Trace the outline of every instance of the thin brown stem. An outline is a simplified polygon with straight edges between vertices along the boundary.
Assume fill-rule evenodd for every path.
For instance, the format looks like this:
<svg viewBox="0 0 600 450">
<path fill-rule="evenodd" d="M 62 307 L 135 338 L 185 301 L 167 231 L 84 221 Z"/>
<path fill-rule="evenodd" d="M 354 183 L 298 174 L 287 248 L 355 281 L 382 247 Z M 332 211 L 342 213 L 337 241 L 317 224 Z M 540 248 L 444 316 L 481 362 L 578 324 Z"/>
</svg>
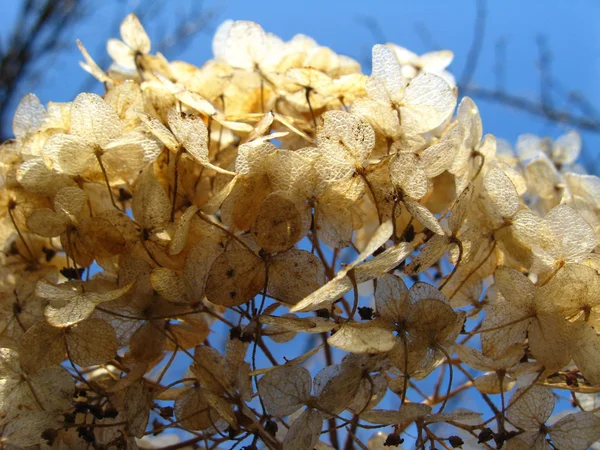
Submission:
<svg viewBox="0 0 600 450">
<path fill-rule="evenodd" d="M 461 241 L 457 239 L 456 238 L 455 242 L 458 247 L 459 252 L 456 264 L 454 266 L 451 272 L 445 279 L 441 284 L 438 289 L 442 290 L 444 286 L 448 283 L 457 272 L 458 269 L 463 256 L 463 246 Z"/>
<path fill-rule="evenodd" d="M 95 153 L 96 158 L 100 167 L 102 173 L 109 193 L 110 199 L 112 204 L 115 209 L 120 211 L 120 209 L 117 205 L 115 201 L 114 195 L 111 188 L 109 181 L 107 172 L 102 162 L 102 161 L 101 157 L 99 153 Z"/>
<path fill-rule="evenodd" d="M 305 89 L 305 97 L 308 105 L 312 120 L 315 129 L 316 131 L 317 125 L 316 119 L 310 100 L 310 94 L 312 90 L 313 89 L 308 87 L 306 88 Z"/>
<path fill-rule="evenodd" d="M 436 348 L 441 351 L 445 356 L 448 363 L 449 371 L 449 378 L 447 392 L 445 397 L 440 408 L 437 413 L 438 414 L 442 413 L 447 403 L 450 398 L 450 394 L 453 382 L 453 366 L 450 362 L 451 359 L 449 354 L 447 352 L 441 345 Z"/>
<path fill-rule="evenodd" d="M 36 259 L 32 251 L 24 237 L 22 233 L 15 220 L 12 210 L 15 207 L 10 207 L 13 205 L 9 205 L 8 208 L 8 213 L 11 221 L 25 248 L 31 259 L 31 262 L 35 263 Z"/>
<path fill-rule="evenodd" d="M 178 167 L 180 159 L 182 154 L 185 150 L 181 145 L 176 154 L 174 164 L 174 174 L 173 178 L 174 182 L 173 193 L 173 199 L 171 211 L 171 221 L 173 223 L 176 210 L 177 197 L 178 191 Z"/>
</svg>

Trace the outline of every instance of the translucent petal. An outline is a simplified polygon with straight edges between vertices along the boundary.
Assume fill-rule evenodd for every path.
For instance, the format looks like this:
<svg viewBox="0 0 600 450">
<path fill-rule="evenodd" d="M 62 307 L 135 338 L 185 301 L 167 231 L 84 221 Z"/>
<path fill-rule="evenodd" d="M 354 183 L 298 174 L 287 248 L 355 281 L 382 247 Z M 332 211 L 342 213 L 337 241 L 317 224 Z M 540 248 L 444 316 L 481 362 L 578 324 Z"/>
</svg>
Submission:
<svg viewBox="0 0 600 450">
<path fill-rule="evenodd" d="M 425 196 L 428 190 L 428 178 L 423 168 L 419 163 L 415 154 L 411 153 L 397 153 L 391 161 L 389 168 L 391 181 L 397 187 L 407 196 L 413 199 L 418 200 Z"/>
<path fill-rule="evenodd" d="M 521 309 L 524 313 L 528 313 L 534 308 L 533 303 L 533 299 L 535 295 L 535 288 L 531 280 L 521 273 L 514 269 L 503 266 L 497 269 L 494 275 L 497 286 L 505 299 L 515 307 Z"/>
<path fill-rule="evenodd" d="M 446 81 L 440 77 L 429 73 L 422 73 L 416 77 L 411 81 L 406 89 L 402 102 L 403 106 L 400 109 L 402 126 L 418 132 L 423 132 L 428 131 L 438 126 L 451 115 L 456 105 L 456 98 L 452 90 Z"/>
<path fill-rule="evenodd" d="M 262 260 L 253 253 L 245 249 L 228 250 L 217 257 L 211 266 L 206 283 L 206 295 L 208 300 L 215 304 L 228 307 L 241 305 L 249 301 L 263 289 L 265 288 L 266 276 L 265 266 Z"/>
<path fill-rule="evenodd" d="M 112 38 L 107 41 L 107 52 L 110 56 L 119 66 L 126 70 L 133 72 L 136 68 L 134 56 L 134 52 L 128 45 L 121 41 L 117 39 Z"/>
<path fill-rule="evenodd" d="M 409 300 L 411 304 L 413 304 L 425 299 L 435 299 L 441 301 L 439 302 L 448 303 L 448 301 L 444 294 L 434 286 L 428 283 L 419 281 L 412 285 L 409 291 Z"/>
<path fill-rule="evenodd" d="M 227 421 L 231 426 L 236 428 L 238 427 L 237 422 L 236 416 L 232 406 L 229 401 L 224 398 L 216 393 L 210 390 L 206 390 L 205 395 L 206 399 L 209 404 L 223 420 Z"/>
<path fill-rule="evenodd" d="M 453 51 L 448 50 L 439 50 L 425 53 L 419 56 L 419 65 L 426 71 L 430 71 L 435 72 L 444 69 L 450 65 L 454 57 Z"/>
<path fill-rule="evenodd" d="M 207 277 L 211 266 L 214 261 L 223 250 L 220 240 L 203 239 L 190 249 L 185 261 L 183 271 L 183 275 L 191 288 L 195 298 L 200 298 L 204 297 L 204 291 Z"/>
<path fill-rule="evenodd" d="M 179 220 L 169 248 L 169 254 L 176 255 L 182 251 L 186 245 L 190 228 L 199 208 L 193 205 L 188 207 Z"/>
<path fill-rule="evenodd" d="M 507 416 L 510 421 L 525 429 L 537 429 L 548 420 L 555 406 L 555 401 L 551 388 L 534 385 L 520 388 L 513 394 L 513 398 L 517 400 L 511 402 L 507 408 Z"/>
<path fill-rule="evenodd" d="M 201 387 L 191 389 L 186 393 L 176 399 L 174 406 L 174 411 L 176 419 L 185 427 L 194 430 L 204 430 L 209 428 L 219 420 L 219 417 L 211 410 Z"/>
<path fill-rule="evenodd" d="M 140 119 L 152 134 L 160 140 L 169 150 L 173 151 L 177 151 L 179 144 L 169 129 L 162 124 L 159 120 L 147 114 L 140 114 L 139 117 Z"/>
<path fill-rule="evenodd" d="M 76 364 L 82 367 L 106 363 L 116 357 L 118 346 L 115 329 L 105 321 L 98 319 L 88 319 L 69 328 L 69 330 L 65 335 L 65 340 L 71 361 Z"/>
<path fill-rule="evenodd" d="M 426 416 L 430 413 L 431 407 L 426 405 L 411 403 L 406 403 L 399 408 L 399 410 L 373 410 L 364 412 L 360 415 L 361 419 L 371 423 L 383 425 L 394 425 L 406 422 L 413 421 Z"/>
<path fill-rule="evenodd" d="M 460 103 L 457 112 L 457 119 L 464 129 L 465 134 L 464 137 L 464 146 L 468 149 L 475 149 L 479 144 L 483 135 L 481 118 L 477 107 L 473 100 L 468 97 L 464 97 Z"/>
<path fill-rule="evenodd" d="M 554 255 L 556 257 L 561 257 L 568 261 L 576 261 L 592 250 L 597 244 L 597 238 L 591 226 L 572 208 L 567 205 L 562 204 L 555 207 L 544 217 L 544 221 L 553 233 L 559 240 L 561 247 Z"/>
<path fill-rule="evenodd" d="M 269 155 L 273 154 L 278 151 L 277 147 L 273 144 L 269 142 L 253 142 L 251 143 L 242 144 L 238 149 L 238 153 L 235 168 L 236 172 L 243 174 L 247 174 L 252 173 L 259 174 L 265 171 Z"/>
<path fill-rule="evenodd" d="M 481 334 L 483 355 L 493 358 L 501 357 L 508 348 L 516 344 L 524 344 L 527 333 L 527 331 L 532 319 L 519 320 L 524 318 L 523 312 L 505 301 L 499 303 L 486 308 L 486 315 L 483 321 L 482 330 L 495 330 L 487 332 Z"/>
<path fill-rule="evenodd" d="M 448 247 L 451 242 L 450 238 L 445 235 L 434 235 L 425 245 L 421 250 L 421 252 L 405 267 L 405 273 L 412 275 L 419 273 L 429 268 L 439 260 L 448 248 Z"/>
<path fill-rule="evenodd" d="M 313 409 L 307 409 L 293 422 L 284 439 L 283 446 L 286 450 L 304 450 L 314 448 L 319 438 L 324 418 L 322 414 L 318 411 Z"/>
<path fill-rule="evenodd" d="M 408 290 L 402 279 L 393 275 L 387 274 L 377 280 L 377 286 L 375 294 L 375 302 L 378 315 L 384 319 L 394 323 L 405 318 L 408 312 L 409 305 Z"/>
<path fill-rule="evenodd" d="M 425 339 L 425 344 L 432 348 L 438 345 L 443 345 L 448 339 L 452 339 L 455 330 L 459 321 L 462 323 L 458 314 L 454 312 L 449 305 L 436 299 L 425 299 L 415 303 L 411 308 L 407 320 L 415 334 Z"/>
<path fill-rule="evenodd" d="M 190 295 L 185 279 L 177 272 L 171 269 L 161 267 L 154 269 L 150 275 L 150 282 L 154 290 L 160 295 L 168 301 L 175 303 L 189 303 L 193 300 Z"/>
<path fill-rule="evenodd" d="M 569 330 L 570 334 L 572 355 L 575 362 L 587 381 L 594 385 L 600 384 L 600 338 L 595 329 L 590 326 L 586 323 L 579 322 Z"/>
<path fill-rule="evenodd" d="M 76 186 L 76 183 L 68 176 L 49 169 L 44 163 L 42 158 L 33 158 L 22 163 L 17 170 L 17 181 L 27 190 L 37 194 L 54 196 L 61 188 L 69 186 Z"/>
<path fill-rule="evenodd" d="M 406 80 L 402 77 L 400 64 L 395 54 L 387 46 L 378 44 L 372 48 L 372 72 L 371 77 L 381 80 L 386 92 L 385 96 L 378 98 L 373 97 L 369 91 L 369 95 L 376 100 L 386 102 L 386 95 L 392 101 L 398 103 L 400 102 L 404 93 L 404 89 L 406 85 Z"/>
<path fill-rule="evenodd" d="M 120 24 L 120 33 L 124 41 L 130 48 L 139 53 L 146 54 L 150 52 L 151 45 L 150 40 L 143 27 L 136 15 L 132 13 L 127 16 Z"/>
<path fill-rule="evenodd" d="M 24 417 L 19 417 L 19 420 L 7 421 L 3 429 L 1 438 L 4 445 L 10 448 L 25 448 L 46 445 L 46 441 L 42 437 L 43 432 L 49 429 L 55 429 L 60 426 L 60 420 L 59 415 L 50 414 L 46 411 L 31 411 Z"/>
<path fill-rule="evenodd" d="M 207 166 L 211 166 L 208 156 L 208 149 L 207 145 L 208 139 L 208 132 L 205 124 L 200 116 L 193 116 L 178 112 L 173 108 L 168 115 L 169 125 L 173 133 L 177 139 L 194 158 L 203 165 Z"/>
<path fill-rule="evenodd" d="M 91 145 L 96 145 L 102 147 L 112 139 L 119 137 L 123 131 L 123 124 L 114 108 L 103 100 L 104 99 L 96 94 L 88 93 L 81 93 L 75 99 L 71 105 L 71 110 L 70 114 L 71 122 L 71 133 L 76 136 L 80 137 Z"/>
<path fill-rule="evenodd" d="M 83 190 L 77 187 L 65 187 L 57 193 L 54 199 L 54 206 L 57 213 L 69 216 L 74 223 L 90 215 L 89 214 L 88 196 Z"/>
<path fill-rule="evenodd" d="M 42 208 L 34 211 L 27 219 L 27 228 L 33 232 L 41 236 L 50 237 L 58 236 L 65 231 L 70 222 L 66 216 L 55 212 L 47 208 Z"/>
<path fill-rule="evenodd" d="M 47 321 L 52 325 L 58 327 L 66 327 L 82 321 L 89 317 L 93 312 L 97 304 L 117 299 L 128 293 L 134 284 L 130 284 L 122 288 L 102 293 L 88 292 L 83 293 L 76 290 L 69 290 L 62 286 L 54 286 L 46 282 L 41 281 L 36 286 L 36 292 L 38 296 L 50 300 L 50 304 L 46 307 L 45 314 Z"/>
<path fill-rule="evenodd" d="M 292 414 L 309 401 L 311 396 L 312 384 L 312 379 L 310 374 L 307 369 L 294 365 L 279 367 L 269 372 L 260 379 L 258 383 L 258 390 L 268 412 L 272 415 L 278 417 L 283 417 Z"/>
<path fill-rule="evenodd" d="M 144 170 L 138 179 L 133 193 L 132 208 L 133 215 L 138 222 L 144 227 L 150 230 L 159 230 L 164 228 L 170 219 L 171 204 L 163 188 L 154 175 L 152 165 Z"/>
<path fill-rule="evenodd" d="M 551 450 L 552 448 L 546 440 L 546 433 L 539 430 L 528 430 L 508 440 L 506 444 L 506 450 L 519 450 L 523 449 L 534 450 Z"/>
<path fill-rule="evenodd" d="M 139 380 L 130 386 L 125 394 L 124 405 L 125 414 L 128 424 L 128 432 L 132 435 L 138 438 L 142 438 L 146 429 L 149 420 L 150 414 L 153 404 L 153 392 L 146 384 L 144 380 Z"/>
<path fill-rule="evenodd" d="M 349 410 L 355 413 L 359 413 L 368 409 L 372 409 L 373 408 L 382 401 L 386 394 L 388 387 L 387 379 L 381 372 L 369 378 L 363 378 L 361 382 L 360 387 L 355 397 L 352 402 L 348 407 Z"/>
<path fill-rule="evenodd" d="M 307 251 L 295 249 L 291 249 L 278 255 L 272 259 L 269 265 L 268 282 L 268 289 L 269 293 L 279 300 L 288 303 L 294 304 L 318 289 L 326 282 L 325 269 L 320 259 L 311 253 Z"/>
<path fill-rule="evenodd" d="M 316 317 L 310 318 L 299 318 L 294 315 L 289 314 L 285 316 L 279 316 L 261 315 L 260 319 L 261 323 L 265 324 L 277 329 L 288 331 L 299 331 L 311 333 L 320 333 L 329 331 L 337 325 L 328 319 Z"/>
<path fill-rule="evenodd" d="M 529 160 L 534 158 L 538 156 L 543 151 L 544 147 L 544 140 L 537 136 L 530 134 L 523 134 L 518 137 L 516 145 L 516 149 L 518 154 L 521 159 L 525 160 Z"/>
<path fill-rule="evenodd" d="M 570 414 L 560 420 L 550 428 L 549 433 L 555 447 L 564 450 L 578 450 L 587 448 L 596 441 L 600 439 L 600 418 L 589 412 L 577 412 L 579 413 Z"/>
<path fill-rule="evenodd" d="M 478 391 L 487 394 L 498 394 L 510 391 L 516 383 L 516 381 L 507 375 L 504 376 L 501 384 L 498 374 L 495 372 L 491 372 L 478 376 L 475 380 L 474 384 Z"/>
<path fill-rule="evenodd" d="M 474 187 L 471 182 L 461 193 L 458 197 L 453 206 L 448 219 L 448 225 L 453 237 L 457 234 L 461 227 L 465 219 L 473 198 L 474 191 Z"/>
<path fill-rule="evenodd" d="M 321 201 L 317 203 L 314 214 L 314 218 L 316 233 L 319 239 L 327 245 L 333 248 L 344 248 L 351 244 L 353 229 L 353 218 L 351 208 L 355 200 L 345 197 L 345 192 L 333 183 L 330 183 L 323 192 L 321 197 Z"/>
<path fill-rule="evenodd" d="M 156 323 L 148 322 L 137 329 L 130 339 L 129 344 L 129 351 L 127 355 L 133 360 L 142 364 L 154 362 L 161 359 L 163 355 L 165 347 L 165 336 L 164 331 L 157 327 Z"/>
<path fill-rule="evenodd" d="M 389 330 L 368 324 L 358 324 L 354 325 L 350 324 L 344 325 L 331 336 L 327 340 L 329 344 L 342 350 L 354 353 L 381 353 L 389 351 L 396 344 L 396 337 Z"/>
<path fill-rule="evenodd" d="M 437 218 L 424 206 L 417 202 L 411 200 L 405 199 L 404 204 L 409 212 L 413 217 L 416 220 L 420 223 L 426 228 L 439 235 L 445 235 L 444 231 L 439 223 Z"/>
<path fill-rule="evenodd" d="M 600 290 L 600 277 L 597 271 L 590 267 L 579 264 L 568 264 L 561 269 L 556 274 L 548 283 L 539 289 L 539 293 L 537 297 L 539 303 L 543 306 L 544 310 L 551 311 L 557 311 L 565 317 L 576 317 L 584 311 L 586 315 L 585 320 L 593 323 L 596 315 L 596 310 L 600 303 L 600 299 L 597 294 Z"/>
<path fill-rule="evenodd" d="M 486 199 L 486 207 L 490 216 L 499 221 L 503 219 L 512 217 L 516 212 L 519 206 L 519 198 L 515 187 L 511 180 L 499 168 L 492 168 L 485 176 L 483 182 L 483 194 Z"/>
<path fill-rule="evenodd" d="M 216 349 L 203 345 L 199 345 L 194 352 L 194 363 L 191 369 L 194 374 L 202 386 L 215 393 L 220 394 L 228 390 L 232 389 L 234 375 L 229 373 L 229 369 L 227 365 L 225 357 Z"/>
<path fill-rule="evenodd" d="M 216 34 L 213 44 L 213 51 L 216 57 L 221 58 L 233 67 L 249 70 L 254 70 L 256 64 L 260 63 L 266 55 L 267 46 L 266 43 L 266 34 L 260 25 L 249 21 L 237 21 L 235 22 L 227 22 L 222 25 Z"/>
<path fill-rule="evenodd" d="M 446 170 L 449 170 L 452 166 L 456 156 L 457 138 L 453 139 L 457 133 L 450 132 L 443 136 L 440 142 L 425 149 L 420 155 L 420 157 L 427 175 L 430 178 L 436 177 Z"/>
<path fill-rule="evenodd" d="M 99 171 L 100 168 L 92 147 L 82 138 L 74 135 L 56 134 L 50 137 L 45 143 L 43 149 L 44 158 L 47 162 L 50 168 L 60 173 L 77 176 L 89 172 L 91 168 Z"/>
<path fill-rule="evenodd" d="M 317 145 L 321 148 L 325 149 L 328 153 L 349 153 L 352 158 L 360 164 L 366 160 L 375 144 L 375 133 L 369 124 L 358 116 L 352 114 L 344 111 L 329 111 L 322 115 L 323 122 L 317 131 Z"/>
<path fill-rule="evenodd" d="M 459 408 L 453 412 L 447 413 L 441 413 L 430 415 L 427 419 L 428 422 L 439 422 L 454 421 L 470 425 L 475 425 L 481 422 L 481 418 L 482 414 L 471 411 L 464 408 Z"/>
<path fill-rule="evenodd" d="M 557 164 L 562 165 L 566 165 L 574 163 L 581 151 L 582 144 L 581 137 L 577 131 L 572 131 L 557 138 L 552 147 L 552 160 Z"/>
<path fill-rule="evenodd" d="M 74 390 L 74 381 L 70 374 L 62 367 L 50 367 L 37 372 L 29 378 L 26 383 L 24 379 L 21 384 L 22 394 L 21 400 L 17 405 L 18 410 L 22 408 L 37 410 L 40 404 L 46 412 L 62 412 L 66 410 L 70 407 L 70 403 Z M 35 393 L 35 398 L 32 393 L 32 389 Z"/>
<path fill-rule="evenodd" d="M 281 252 L 288 249 L 301 239 L 302 235 L 302 220 L 299 210 L 293 202 L 284 196 L 277 193 L 273 193 L 266 198 L 260 207 L 260 211 L 251 229 L 252 233 L 255 238 L 257 243 L 266 251 L 270 253 Z"/>
<path fill-rule="evenodd" d="M 339 364 L 326 367 L 317 373 L 314 380 L 314 392 L 318 407 L 325 413 L 338 414 L 345 410 L 355 396 L 360 386 L 362 378 L 362 368 L 350 365 Z"/>
<path fill-rule="evenodd" d="M 21 366 L 24 372 L 31 374 L 50 366 L 56 366 L 66 359 L 67 354 L 64 342 L 63 334 L 63 330 L 53 327 L 44 321 L 41 321 L 27 330 L 27 332 L 23 335 L 19 344 L 19 351 Z"/>
<path fill-rule="evenodd" d="M 398 265 L 412 252 L 412 246 L 408 243 L 403 242 L 386 250 L 372 259 L 354 268 L 354 271 L 357 283 L 367 281 L 382 275 Z M 334 301 L 338 299 L 353 288 L 353 284 L 345 275 L 341 277 L 336 277 L 327 283 L 322 287 L 305 298 L 291 309 L 291 312 L 304 311 L 312 311 L 323 308 L 329 307 Z"/>
<path fill-rule="evenodd" d="M 118 175 L 127 180 L 137 175 L 148 164 L 157 159 L 163 148 L 157 140 L 148 134 L 135 131 L 112 140 L 104 147 L 105 152 L 101 158 L 107 172 L 113 176 Z"/>
<path fill-rule="evenodd" d="M 561 183 L 561 176 L 551 161 L 545 154 L 541 154 L 527 164 L 525 173 L 528 184 L 529 192 L 533 193 L 544 199 L 555 201 L 559 191 L 558 187 Z"/>
<path fill-rule="evenodd" d="M 14 135 L 18 139 L 24 139 L 39 130 L 44 123 L 46 115 L 46 110 L 35 95 L 30 93 L 23 97 L 18 105 L 13 117 L 12 127 Z"/>
<path fill-rule="evenodd" d="M 514 366 L 519 362 L 523 355 L 524 351 L 522 346 L 517 344 L 508 349 L 501 358 L 497 359 L 488 357 L 474 348 L 463 345 L 457 345 L 454 349 L 463 362 L 473 368 L 482 372 L 501 370 L 506 370 Z"/>
<path fill-rule="evenodd" d="M 77 40 L 77 45 L 85 60 L 85 62 L 80 62 L 80 66 L 86 71 L 103 83 L 110 81 L 110 79 L 92 58 L 89 54 L 87 50 L 83 45 L 80 40 Z"/>
<path fill-rule="evenodd" d="M 359 254 L 351 263 L 346 265 L 339 273 L 342 274 L 346 274 L 351 268 L 364 261 L 370 256 L 374 254 L 378 249 L 383 248 L 392 235 L 393 231 L 393 224 L 391 220 L 383 221 L 371 236 L 365 247 L 361 250 Z"/>
</svg>

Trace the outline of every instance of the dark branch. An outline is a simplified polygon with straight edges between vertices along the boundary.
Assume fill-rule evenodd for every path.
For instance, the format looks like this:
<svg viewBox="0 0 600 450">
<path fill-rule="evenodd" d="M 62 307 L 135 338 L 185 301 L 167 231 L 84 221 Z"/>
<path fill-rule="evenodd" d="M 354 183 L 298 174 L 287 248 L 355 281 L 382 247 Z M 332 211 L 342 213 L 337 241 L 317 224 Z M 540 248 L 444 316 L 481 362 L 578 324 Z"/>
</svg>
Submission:
<svg viewBox="0 0 600 450">
<path fill-rule="evenodd" d="M 507 43 L 505 38 L 501 37 L 496 41 L 495 50 L 495 61 L 494 70 L 496 85 L 496 90 L 500 92 L 504 92 L 506 85 L 506 51 Z"/>
<path fill-rule="evenodd" d="M 564 110 L 545 106 L 541 103 L 537 101 L 533 101 L 526 98 L 491 89 L 482 88 L 474 86 L 467 86 L 459 85 L 459 91 L 463 94 L 478 98 L 482 100 L 498 103 L 556 122 L 569 125 L 583 130 L 595 132 L 600 132 L 600 121 L 583 116 L 570 113 Z"/>
<path fill-rule="evenodd" d="M 553 92 L 551 66 L 552 56 L 547 46 L 546 38 L 542 35 L 539 35 L 536 40 L 539 54 L 538 67 L 540 75 L 540 101 L 544 109 L 552 109 L 553 107 L 552 90 Z"/>
<path fill-rule="evenodd" d="M 483 44 L 485 34 L 487 13 L 486 3 L 485 0 L 476 0 L 476 14 L 474 34 L 470 50 L 469 51 L 466 64 L 460 79 L 460 84 L 465 85 L 469 85 L 472 79 L 477 67 Z"/>
<path fill-rule="evenodd" d="M 18 85 L 27 79 L 35 63 L 37 63 L 50 52 L 56 50 L 64 35 L 68 32 L 73 19 L 78 16 L 80 4 L 79 0 L 47 0 L 43 2 L 37 2 L 30 0 L 23 3 L 18 19 L 10 34 L 10 44 L 0 56 L 0 141 L 6 138 L 9 130 L 8 121 L 8 105 L 16 98 Z"/>
</svg>

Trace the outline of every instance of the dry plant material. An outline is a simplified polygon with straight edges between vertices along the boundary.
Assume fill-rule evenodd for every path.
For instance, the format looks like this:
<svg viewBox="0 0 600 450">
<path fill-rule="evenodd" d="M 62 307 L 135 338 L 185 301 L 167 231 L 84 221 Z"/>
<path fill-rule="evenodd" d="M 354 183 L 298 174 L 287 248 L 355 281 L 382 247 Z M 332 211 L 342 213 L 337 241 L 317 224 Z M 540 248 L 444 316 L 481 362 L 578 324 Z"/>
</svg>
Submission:
<svg viewBox="0 0 600 450">
<path fill-rule="evenodd" d="M 2 282 L 0 292 L 0 446 L 7 449 L 48 448 L 146 449 L 156 448 L 380 449 L 413 437 L 417 448 L 547 448 L 583 450 L 600 439 L 600 419 L 594 397 L 600 390 L 600 180 L 576 166 L 582 139 L 573 131 L 553 141 L 524 134 L 513 152 L 497 151 L 494 135 L 485 135 L 477 106 L 470 98 L 459 99 L 453 76 L 445 70 L 454 56 L 447 50 L 418 55 L 391 43 L 373 47 L 373 73 L 362 75 L 358 63 L 300 34 L 287 42 L 248 21 L 227 21 L 217 29 L 213 43 L 214 59 L 199 67 L 152 53 L 150 40 L 138 18 L 130 14 L 121 24 L 121 38 L 107 43 L 113 64 L 104 72 L 80 43 L 85 69 L 105 85 L 105 94 L 80 93 L 72 102 L 42 105 L 32 93 L 23 98 L 13 120 L 14 139 L 1 145 Z M 558 393 L 569 392 L 577 408 L 552 417 Z M 462 394 L 481 397 L 473 411 L 453 407 Z M 176 428 L 183 443 L 158 441 Z"/>
</svg>

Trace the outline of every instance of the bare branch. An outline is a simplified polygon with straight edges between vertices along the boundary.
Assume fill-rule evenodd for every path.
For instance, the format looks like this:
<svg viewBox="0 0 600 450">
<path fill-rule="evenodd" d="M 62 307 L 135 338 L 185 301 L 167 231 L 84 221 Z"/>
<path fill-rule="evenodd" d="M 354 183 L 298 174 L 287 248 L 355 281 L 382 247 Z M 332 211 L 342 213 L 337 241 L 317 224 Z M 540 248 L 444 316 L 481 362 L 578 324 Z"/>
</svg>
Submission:
<svg viewBox="0 0 600 450">
<path fill-rule="evenodd" d="M 539 35 L 536 40 L 539 54 L 538 67 L 540 74 L 540 99 L 543 109 L 552 109 L 553 105 L 552 94 L 553 89 L 552 86 L 552 81 L 551 64 L 552 56 L 547 46 L 547 42 L 545 36 Z"/>
<path fill-rule="evenodd" d="M 368 16 L 362 16 L 357 18 L 357 22 L 366 28 L 370 33 L 375 42 L 380 43 L 384 43 L 389 42 L 387 36 L 383 31 L 378 21 L 374 17 Z"/>
<path fill-rule="evenodd" d="M 572 114 L 563 110 L 546 107 L 539 102 L 533 101 L 523 97 L 495 90 L 473 86 L 469 86 L 459 85 L 459 90 L 464 94 L 484 100 L 502 104 L 549 120 L 569 125 L 583 130 L 595 132 L 600 132 L 600 121 L 595 120 L 584 116 Z"/>
<path fill-rule="evenodd" d="M 58 44 L 69 30 L 74 20 L 80 16 L 80 0 L 48 0 L 37 3 L 30 0 L 24 3 L 21 9 L 19 17 L 10 35 L 10 45 L 1 56 L 0 65 L 0 138 L 6 138 L 8 127 L 7 123 L 8 106 L 14 99 L 17 92 L 17 86 L 25 81 L 34 63 L 38 62 L 40 58 L 57 48 Z"/>
<path fill-rule="evenodd" d="M 495 59 L 494 72 L 496 80 L 496 90 L 502 92 L 505 90 L 506 84 L 506 53 L 507 43 L 505 38 L 501 37 L 496 41 L 495 50 Z"/>
<path fill-rule="evenodd" d="M 460 84 L 467 85 L 470 83 L 476 70 L 479 58 L 482 48 L 485 35 L 487 11 L 486 2 L 485 0 L 476 0 L 476 14 L 474 34 L 470 50 L 468 55 L 466 64 L 460 79 Z"/>
<path fill-rule="evenodd" d="M 427 49 L 434 50 L 441 50 L 442 48 L 437 42 L 434 38 L 431 32 L 424 22 L 420 22 L 416 24 L 415 23 L 414 28 L 415 32 Z"/>
</svg>

